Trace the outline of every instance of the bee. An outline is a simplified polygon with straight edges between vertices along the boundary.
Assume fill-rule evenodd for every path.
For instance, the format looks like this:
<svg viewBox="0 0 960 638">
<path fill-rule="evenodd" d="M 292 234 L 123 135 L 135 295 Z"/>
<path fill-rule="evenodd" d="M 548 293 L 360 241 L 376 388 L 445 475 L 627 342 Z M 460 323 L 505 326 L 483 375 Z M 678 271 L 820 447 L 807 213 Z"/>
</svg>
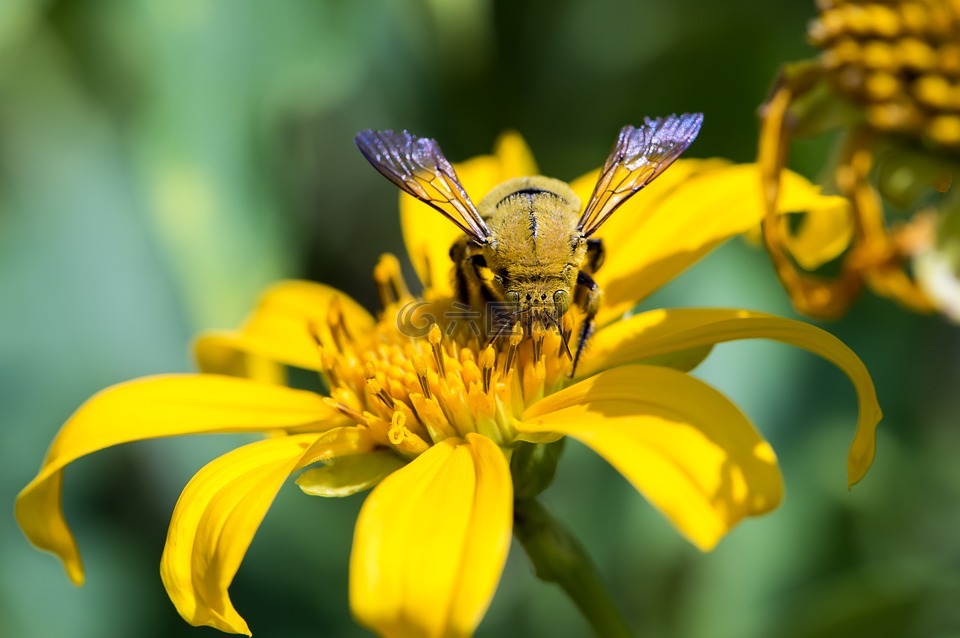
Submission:
<svg viewBox="0 0 960 638">
<path fill-rule="evenodd" d="M 622 204 L 664 172 L 689 146 L 699 133 L 703 116 L 699 113 L 644 120 L 643 126 L 622 128 L 585 207 L 568 184 L 545 176 L 517 177 L 497 186 L 475 206 L 436 141 L 403 132 L 364 130 L 354 139 L 361 152 L 378 171 L 405 192 L 431 206 L 464 232 L 450 249 L 458 300 L 476 309 L 498 308 L 497 329 L 490 341 L 521 323 L 525 339 L 544 329 L 554 328 L 560 333 L 567 356 L 572 360 L 571 376 L 592 333 L 603 293 L 593 278 L 605 259 L 602 240 L 592 236 Z M 570 331 L 563 330 L 562 318 L 575 305 L 583 314 L 574 355 L 568 346 Z"/>
</svg>

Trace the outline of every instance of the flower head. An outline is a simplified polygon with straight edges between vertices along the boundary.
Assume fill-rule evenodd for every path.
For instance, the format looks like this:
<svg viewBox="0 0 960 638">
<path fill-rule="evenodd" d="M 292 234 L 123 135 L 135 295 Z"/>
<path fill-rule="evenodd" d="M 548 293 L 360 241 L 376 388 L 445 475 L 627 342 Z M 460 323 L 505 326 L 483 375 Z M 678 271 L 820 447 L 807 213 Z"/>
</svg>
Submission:
<svg viewBox="0 0 960 638">
<path fill-rule="evenodd" d="M 384 256 L 373 272 L 383 307 L 376 318 L 342 293 L 319 284 L 291 280 L 270 288 L 240 330 L 207 334 L 196 343 L 202 374 L 146 378 L 112 387 L 93 397 L 63 425 L 38 475 L 18 497 L 16 517 L 31 542 L 60 556 L 75 583 L 84 579 L 77 549 L 59 507 L 63 467 L 79 457 L 115 444 L 145 438 L 207 432 L 263 431 L 267 437 L 229 452 L 201 469 L 185 488 L 174 511 L 161 565 L 162 581 L 179 612 L 189 623 L 249 634 L 246 623 L 231 604 L 227 590 L 263 516 L 287 476 L 306 467 L 297 480 L 303 492 L 330 498 L 372 488 L 358 518 L 350 564 L 350 602 L 358 621 L 385 635 L 470 635 L 480 622 L 497 586 L 510 543 L 515 495 L 534 496 L 549 480 L 525 447 L 574 437 L 607 459 L 697 547 L 708 551 L 742 518 L 767 512 L 779 503 L 783 487 L 774 452 L 739 409 L 720 393 L 688 374 L 720 341 L 769 337 L 823 355 L 849 375 L 857 391 L 861 411 L 847 466 L 849 483 L 860 480 L 872 462 L 879 411 L 870 379 L 860 361 L 835 338 L 807 324 L 743 310 L 654 310 L 623 318 L 626 311 L 722 241 L 759 223 L 763 208 L 756 169 L 715 160 L 680 161 L 643 195 L 632 200 L 603 228 L 609 254 L 596 279 L 606 294 L 598 315 L 598 329 L 574 374 L 559 330 L 530 335 L 509 333 L 490 341 L 476 323 L 483 316 L 458 302 L 452 291 L 448 252 L 458 230 L 422 203 L 406 197 L 400 202 L 404 234 L 415 268 L 427 287 L 421 297 L 410 294 L 394 257 Z M 465 188 L 483 194 L 507 178 L 538 172 L 521 138 L 508 133 L 491 156 L 476 158 L 456 167 Z M 318 371 L 325 387 L 323 395 L 282 385 L 284 365 Z M 799 208 L 833 205 L 803 180 L 789 175 L 786 199 Z M 597 178 L 593 173 L 571 184 L 585 201 Z"/>
<path fill-rule="evenodd" d="M 949 188 L 958 173 L 960 138 L 960 6 L 947 0 L 843 1 L 824 0 L 809 30 L 809 39 L 821 52 L 816 59 L 784 66 L 763 110 L 759 160 L 764 168 L 768 214 L 762 233 L 780 278 L 799 311 L 832 318 L 845 312 L 864 285 L 919 313 L 938 310 L 953 316 L 960 296 L 960 211 L 956 189 Z M 836 160 L 827 162 L 830 185 L 847 200 L 847 206 L 823 210 L 792 225 L 779 216 L 780 178 L 792 138 L 840 130 L 842 137 Z M 823 278 L 817 270 L 829 262 L 838 262 L 839 275 Z M 893 223 L 887 222 L 885 208 L 902 214 Z"/>
</svg>

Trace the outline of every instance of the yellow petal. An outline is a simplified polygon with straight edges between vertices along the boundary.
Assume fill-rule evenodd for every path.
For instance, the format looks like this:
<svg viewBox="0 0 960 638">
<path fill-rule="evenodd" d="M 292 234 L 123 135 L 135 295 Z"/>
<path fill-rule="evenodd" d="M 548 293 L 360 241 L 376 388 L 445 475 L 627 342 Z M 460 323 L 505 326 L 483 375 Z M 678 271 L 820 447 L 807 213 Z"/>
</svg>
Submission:
<svg viewBox="0 0 960 638">
<path fill-rule="evenodd" d="M 240 331 L 208 331 L 197 337 L 193 346 L 194 356 L 200 371 L 207 373 L 248 378 L 259 382 L 285 385 L 287 380 L 285 365 L 255 353 L 273 351 L 268 341 L 254 337 L 245 338 Z M 320 366 L 315 360 L 309 368 L 315 369 Z M 314 360 L 318 359 L 314 346 Z"/>
<path fill-rule="evenodd" d="M 580 440 L 610 462 L 674 524 L 681 533 L 702 550 L 709 550 L 743 517 L 765 513 L 778 505 L 782 495 L 782 481 L 773 450 L 759 435 L 745 416 L 724 396 L 697 379 L 675 370 L 650 366 L 629 366 L 607 371 L 555 393 L 530 407 L 517 427 L 522 433 L 558 432 Z"/>
<path fill-rule="evenodd" d="M 630 200 L 614 215 L 619 225 L 633 223 L 621 232 L 612 219 L 596 235 L 609 245 L 605 263 L 594 278 L 603 290 L 604 298 L 598 321 L 601 325 L 620 316 L 648 295 L 669 281 L 725 240 L 758 226 L 764 215 L 759 168 L 755 164 L 727 165 L 713 163 L 693 172 L 648 204 L 644 203 L 645 190 Z M 823 196 L 799 175 L 785 172 L 783 193 L 778 210 L 784 212 L 837 206 L 837 198 Z M 681 179 L 686 167 L 678 161 L 650 186 L 650 190 L 679 167 Z"/>
<path fill-rule="evenodd" d="M 650 216 L 656 213 L 662 201 L 695 176 L 730 165 L 728 160 L 715 158 L 711 159 L 680 159 L 650 184 L 623 204 L 617 212 L 608 219 L 597 233 L 597 237 L 602 237 L 608 258 L 622 252 L 621 246 L 627 243 L 635 233 L 638 227 L 647 221 Z M 585 207 L 590 198 L 599 176 L 599 170 L 595 170 L 574 180 L 570 185 Z"/>
<path fill-rule="evenodd" d="M 117 444 L 146 439 L 186 434 L 261 431 L 312 424 L 318 429 L 342 423 L 343 418 L 316 394 L 234 378 L 211 375 L 182 375 L 146 378 L 113 386 L 92 397 L 67 421 L 53 441 L 38 475 L 18 496 L 15 508 L 17 521 L 30 541 L 40 549 L 52 552 L 61 558 L 72 581 L 77 584 L 83 583 L 83 570 L 75 541 L 63 517 L 61 506 L 62 471 L 65 466 L 83 456 Z"/>
<path fill-rule="evenodd" d="M 856 431 L 847 459 L 848 482 L 851 486 L 863 478 L 873 461 L 876 443 L 876 427 L 882 416 L 871 377 L 860 359 L 839 340 L 823 330 L 802 322 L 744 310 L 704 309 L 670 309 L 642 313 L 604 328 L 593 338 L 579 374 L 585 377 L 594 372 L 672 352 L 681 352 L 730 340 L 759 338 L 776 340 L 805 349 L 833 363 L 849 377 L 857 393 L 859 414 Z"/>
<path fill-rule="evenodd" d="M 411 196 L 402 193 L 400 197 L 400 211 L 403 236 L 411 262 L 424 285 L 435 296 L 449 296 L 453 295 L 452 274 L 453 265 L 449 256 L 450 247 L 464 234 L 434 209 Z M 520 135 L 514 132 L 506 132 L 498 141 L 493 155 L 480 156 L 453 165 L 461 183 L 476 205 L 491 189 L 508 179 L 537 174 L 537 168 L 529 149 Z"/>
<path fill-rule="evenodd" d="M 297 478 L 296 483 L 304 493 L 317 496 L 330 497 L 344 497 L 371 488 L 387 476 L 404 465 L 405 461 L 390 450 L 378 450 L 367 454 L 333 458 L 321 467 L 308 470 Z"/>
<path fill-rule="evenodd" d="M 805 270 L 812 271 L 840 256 L 849 246 L 853 238 L 853 216 L 850 202 L 847 198 L 837 195 L 822 195 L 819 187 L 793 172 L 783 170 L 778 188 L 783 188 L 782 198 L 778 199 L 778 214 L 785 215 L 779 222 L 779 227 L 774 234 L 778 241 L 782 242 L 790 254 Z M 749 240 L 758 243 L 762 240 L 761 227 L 754 227 L 746 235 Z M 786 213 L 804 213 L 795 229 L 790 227 L 792 223 Z"/>
<path fill-rule="evenodd" d="M 511 130 L 506 130 L 497 140 L 494 147 L 494 155 L 500 163 L 500 183 L 513 178 L 537 175 L 539 170 L 534 157 L 522 136 L 518 132 Z"/>
<path fill-rule="evenodd" d="M 637 314 L 600 328 L 589 341 L 576 372 L 576 379 L 583 379 L 592 376 L 598 372 L 622 365 L 633 364 L 664 365 L 659 360 L 671 361 L 675 357 L 682 359 L 688 353 L 709 355 L 709 350 L 703 352 L 703 348 L 710 348 L 711 344 L 692 346 L 688 351 L 678 341 L 691 326 L 696 327 L 716 316 L 728 317 L 730 313 L 748 312 L 746 311 L 670 309 L 658 309 Z"/>
<path fill-rule="evenodd" d="M 764 243 L 778 277 L 790 296 L 795 308 L 803 314 L 831 318 L 844 314 L 863 287 L 859 268 L 851 268 L 850 260 L 846 259 L 838 275 L 827 279 L 810 276 L 797 266 L 803 262 L 808 268 L 829 260 L 832 253 L 842 250 L 842 246 L 835 245 L 828 248 L 818 248 L 807 245 L 794 245 L 789 226 L 776 220 L 781 211 L 779 203 L 784 164 L 787 158 L 792 130 L 787 121 L 796 90 L 818 80 L 816 75 L 819 71 L 814 64 L 796 68 L 798 74 L 792 79 L 779 78 L 771 96 L 761 108 L 761 125 L 758 162 L 761 167 L 765 204 L 767 208 L 761 230 Z M 849 178 L 864 177 L 869 168 L 871 155 L 867 148 L 866 162 L 858 161 L 855 167 L 849 164 L 855 145 L 845 144 L 844 158 L 836 171 L 836 175 L 845 174 Z M 852 210 L 852 217 L 857 220 L 858 235 L 863 234 L 864 226 L 859 214 Z M 851 135 L 852 140 L 863 140 L 870 135 Z M 850 203 L 857 201 L 858 197 L 850 197 Z M 853 242 L 860 243 L 860 239 L 854 237 Z"/>
<path fill-rule="evenodd" d="M 509 468 L 502 451 L 490 439 L 469 433 L 466 440 L 445 439 L 381 482 L 368 497 L 358 519 L 351 558 L 350 595 L 352 612 L 362 623 L 385 636 L 471 636 L 493 597 L 509 548 L 512 523 L 512 486 Z"/>
<path fill-rule="evenodd" d="M 853 220 L 848 199 L 837 196 L 831 197 L 819 196 L 823 199 L 820 205 L 814 206 L 799 204 L 795 210 L 808 211 L 794 232 L 783 231 L 784 241 L 789 252 L 804 269 L 811 271 L 838 257 L 851 243 L 853 232 Z M 809 190 L 813 186 L 807 185 L 802 189 L 793 189 L 794 193 L 800 190 Z M 790 222 L 786 217 L 779 221 L 784 226 Z M 785 193 L 792 192 L 786 189 Z"/>
<path fill-rule="evenodd" d="M 161 576 L 168 594 L 182 617 L 194 626 L 208 625 L 225 632 L 251 635 L 246 623 L 233 607 L 227 591 L 257 529 L 283 483 L 290 473 L 303 466 L 335 456 L 364 453 L 372 448 L 372 442 L 363 428 L 336 428 L 323 434 L 307 434 L 272 438 L 243 446 L 216 459 L 200 470 L 183 490 L 173 514 L 161 562 Z"/>
<path fill-rule="evenodd" d="M 270 375 L 254 365 L 260 359 L 308 369 L 319 369 L 320 363 L 314 332 L 326 343 L 330 340 L 329 315 L 332 307 L 339 313 L 349 334 L 362 334 L 372 327 L 374 319 L 365 309 L 347 295 L 333 288 L 312 282 L 291 280 L 275 284 L 264 293 L 254 311 L 240 330 L 211 332 L 200 336 L 195 345 L 195 353 L 201 370 L 212 373 L 254 375 L 264 380 Z"/>
</svg>

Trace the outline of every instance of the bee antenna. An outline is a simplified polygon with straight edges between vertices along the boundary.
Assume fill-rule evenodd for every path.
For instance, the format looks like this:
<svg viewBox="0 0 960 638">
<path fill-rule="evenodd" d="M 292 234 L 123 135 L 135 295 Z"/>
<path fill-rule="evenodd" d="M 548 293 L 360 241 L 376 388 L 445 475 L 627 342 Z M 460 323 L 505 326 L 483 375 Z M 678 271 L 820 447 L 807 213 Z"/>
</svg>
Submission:
<svg viewBox="0 0 960 638">
<path fill-rule="evenodd" d="M 495 333 L 491 335 L 487 342 L 486 347 L 490 346 L 506 332 L 508 328 L 512 329 L 512 328 L 515 323 L 509 323 L 505 321 L 499 321 L 498 324 L 497 329 Z M 516 313 L 513 313 L 512 318 L 516 316 Z"/>
<path fill-rule="evenodd" d="M 564 332 L 558 320 L 550 312 L 544 312 L 543 316 L 547 317 L 554 326 L 556 327 L 566 354 L 572 362 L 573 358 L 568 342 L 568 337 Z"/>
</svg>

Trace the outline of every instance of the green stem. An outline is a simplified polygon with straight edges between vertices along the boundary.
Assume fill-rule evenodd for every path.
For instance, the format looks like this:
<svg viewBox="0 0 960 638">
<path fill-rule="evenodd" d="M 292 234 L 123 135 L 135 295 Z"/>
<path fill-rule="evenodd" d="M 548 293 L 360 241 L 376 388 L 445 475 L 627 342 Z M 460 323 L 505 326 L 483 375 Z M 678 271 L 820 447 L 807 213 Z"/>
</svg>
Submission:
<svg viewBox="0 0 960 638">
<path fill-rule="evenodd" d="M 514 511 L 514 533 L 532 561 L 536 574 L 541 580 L 558 584 L 583 614 L 597 635 L 604 637 L 630 637 L 632 633 L 602 581 L 595 567 L 578 541 L 534 498 L 516 500 Z"/>
</svg>

